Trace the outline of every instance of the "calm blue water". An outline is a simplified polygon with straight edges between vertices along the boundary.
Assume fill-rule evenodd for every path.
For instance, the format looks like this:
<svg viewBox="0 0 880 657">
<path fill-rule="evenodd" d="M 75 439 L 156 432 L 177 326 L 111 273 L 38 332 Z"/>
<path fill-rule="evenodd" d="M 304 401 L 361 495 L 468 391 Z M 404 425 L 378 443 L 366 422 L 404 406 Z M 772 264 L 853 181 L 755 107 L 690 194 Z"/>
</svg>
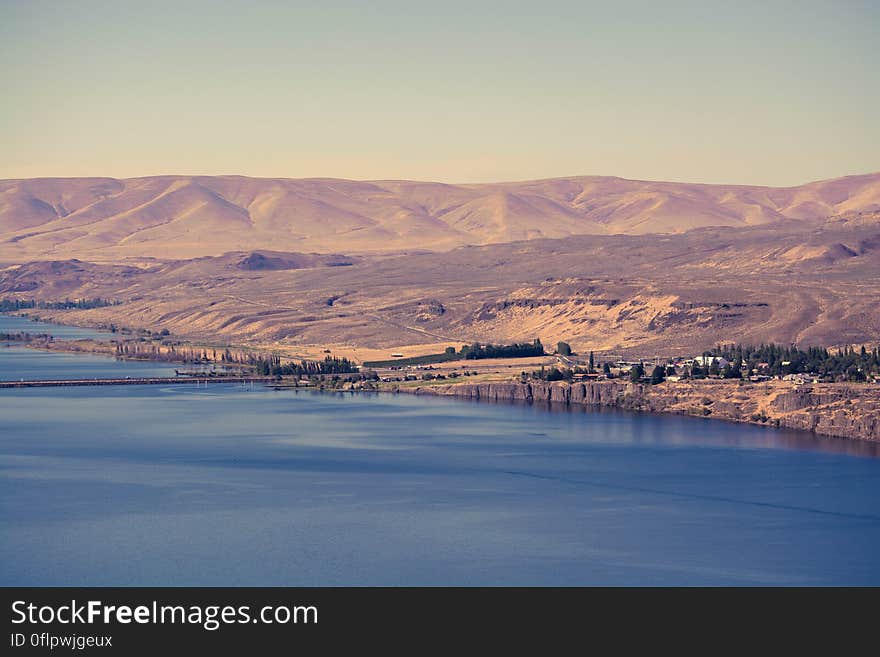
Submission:
<svg viewBox="0 0 880 657">
<path fill-rule="evenodd" d="M 19 332 L 39 334 L 48 333 L 59 339 L 75 340 L 80 339 L 107 340 L 114 339 L 116 335 L 108 331 L 63 325 L 35 320 L 30 318 L 4 314 L 0 314 L 0 333 L 15 333 Z"/>
<path fill-rule="evenodd" d="M 875 446 L 770 429 L 694 419 L 607 412 L 564 411 L 403 395 L 343 395 L 256 389 L 224 384 L 202 389 L 184 385 L 0 390 L 0 585 L 162 585 L 793 584 L 880 584 L 880 463 Z"/>
<path fill-rule="evenodd" d="M 0 342 L 0 381 L 12 381 L 42 379 L 68 380 L 75 379 L 174 376 L 175 365 L 164 363 L 138 362 L 133 361 L 123 362 L 111 357 L 82 354 L 69 354 L 36 350 L 11 343 Z M 106 340 L 116 336 L 109 332 L 35 321 L 27 318 L 0 314 L 0 333 L 30 332 L 36 334 L 48 333 L 59 339 L 85 339 Z"/>
</svg>

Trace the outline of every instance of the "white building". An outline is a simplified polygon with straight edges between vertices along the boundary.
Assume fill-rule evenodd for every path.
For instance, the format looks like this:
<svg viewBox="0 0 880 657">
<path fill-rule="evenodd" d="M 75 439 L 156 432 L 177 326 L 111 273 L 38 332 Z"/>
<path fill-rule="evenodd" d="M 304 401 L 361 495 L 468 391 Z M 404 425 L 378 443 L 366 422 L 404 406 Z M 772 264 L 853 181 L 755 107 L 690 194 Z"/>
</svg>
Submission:
<svg viewBox="0 0 880 657">
<path fill-rule="evenodd" d="M 695 364 L 699 365 L 701 367 L 710 367 L 713 361 L 714 361 L 718 368 L 721 369 L 730 364 L 728 360 L 722 357 L 704 356 L 696 356 L 693 360 Z"/>
</svg>

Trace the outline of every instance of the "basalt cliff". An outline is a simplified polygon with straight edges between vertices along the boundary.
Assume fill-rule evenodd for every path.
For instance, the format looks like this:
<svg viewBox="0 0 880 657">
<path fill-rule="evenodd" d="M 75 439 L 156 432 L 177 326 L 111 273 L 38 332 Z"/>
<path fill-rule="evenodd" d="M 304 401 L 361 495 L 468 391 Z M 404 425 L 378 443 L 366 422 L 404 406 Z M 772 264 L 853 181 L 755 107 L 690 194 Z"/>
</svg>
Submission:
<svg viewBox="0 0 880 657">
<path fill-rule="evenodd" d="M 577 383 L 530 381 L 513 382 L 466 383 L 442 386 L 423 386 L 413 390 L 418 394 L 437 394 L 492 401 L 513 401 L 575 405 L 592 405 L 638 411 L 679 414 L 803 430 L 827 436 L 880 442 L 880 386 L 840 384 L 819 384 L 795 386 L 781 382 L 751 384 L 716 381 L 668 382 L 658 385 L 637 384 L 620 381 L 601 381 Z"/>
</svg>

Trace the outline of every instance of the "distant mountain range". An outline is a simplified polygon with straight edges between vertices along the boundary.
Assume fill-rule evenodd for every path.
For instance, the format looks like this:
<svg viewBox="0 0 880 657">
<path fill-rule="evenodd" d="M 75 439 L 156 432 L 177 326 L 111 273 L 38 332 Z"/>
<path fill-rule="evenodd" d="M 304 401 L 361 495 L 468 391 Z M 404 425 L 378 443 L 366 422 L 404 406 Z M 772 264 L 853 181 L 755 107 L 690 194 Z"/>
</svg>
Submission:
<svg viewBox="0 0 880 657">
<path fill-rule="evenodd" d="M 786 188 L 637 181 L 591 176 L 489 184 L 451 184 L 403 181 L 355 181 L 336 179 L 270 179 L 235 176 L 165 176 L 125 179 L 101 178 L 49 178 L 0 181 L 0 262 L 72 258 L 107 260 L 128 257 L 189 258 L 255 249 L 326 253 L 360 253 L 423 250 L 440 251 L 466 245 L 486 245 L 541 238 L 563 238 L 575 235 L 678 233 L 711 226 L 739 227 L 792 222 L 824 222 L 842 216 L 857 221 L 861 212 L 874 222 L 880 209 L 880 173 L 845 177 Z"/>
</svg>

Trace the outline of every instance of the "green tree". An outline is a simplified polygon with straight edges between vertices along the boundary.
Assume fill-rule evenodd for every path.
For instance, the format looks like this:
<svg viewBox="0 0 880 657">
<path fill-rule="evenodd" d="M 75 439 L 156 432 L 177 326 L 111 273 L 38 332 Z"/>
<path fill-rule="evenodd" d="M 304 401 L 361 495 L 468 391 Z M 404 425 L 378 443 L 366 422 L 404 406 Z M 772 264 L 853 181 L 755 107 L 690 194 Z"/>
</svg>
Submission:
<svg viewBox="0 0 880 657">
<path fill-rule="evenodd" d="M 643 365 L 641 363 L 633 365 L 630 371 L 630 380 L 633 382 L 639 382 L 645 373 Z"/>
<path fill-rule="evenodd" d="M 564 356 L 571 356 L 572 352 L 570 345 L 565 342 L 561 341 L 557 343 L 556 350 L 557 354 Z"/>
<path fill-rule="evenodd" d="M 722 377 L 726 379 L 737 379 L 742 378 L 742 358 L 738 358 L 731 364 L 725 365 L 722 371 Z"/>
<path fill-rule="evenodd" d="M 651 375 L 651 384 L 654 385 L 661 383 L 665 380 L 666 372 L 664 366 L 657 365 L 654 368 Z"/>
</svg>

